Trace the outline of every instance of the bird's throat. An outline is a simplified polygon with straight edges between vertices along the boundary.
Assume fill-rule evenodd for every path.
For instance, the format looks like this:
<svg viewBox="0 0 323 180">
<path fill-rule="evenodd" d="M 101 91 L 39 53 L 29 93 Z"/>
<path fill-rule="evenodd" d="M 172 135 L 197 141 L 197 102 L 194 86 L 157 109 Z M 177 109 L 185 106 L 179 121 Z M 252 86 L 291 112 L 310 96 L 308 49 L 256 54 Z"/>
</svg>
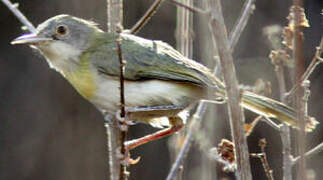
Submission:
<svg viewBox="0 0 323 180">
<path fill-rule="evenodd" d="M 70 45 L 66 43 L 57 41 L 58 42 L 53 42 L 45 46 L 40 46 L 39 48 L 44 55 L 45 55 L 50 67 L 54 69 L 63 75 L 81 95 L 85 98 L 89 100 L 94 97 L 97 88 L 96 79 L 97 74 L 95 69 L 94 69 L 85 54 L 83 56 L 81 50 L 77 49 Z"/>
<path fill-rule="evenodd" d="M 96 79 L 97 75 L 96 71 L 94 70 L 89 61 L 86 61 L 85 58 L 81 58 L 79 62 L 76 66 L 76 67 L 71 70 L 64 72 L 64 76 L 83 97 L 89 100 L 95 96 L 96 91 L 98 87 Z"/>
</svg>

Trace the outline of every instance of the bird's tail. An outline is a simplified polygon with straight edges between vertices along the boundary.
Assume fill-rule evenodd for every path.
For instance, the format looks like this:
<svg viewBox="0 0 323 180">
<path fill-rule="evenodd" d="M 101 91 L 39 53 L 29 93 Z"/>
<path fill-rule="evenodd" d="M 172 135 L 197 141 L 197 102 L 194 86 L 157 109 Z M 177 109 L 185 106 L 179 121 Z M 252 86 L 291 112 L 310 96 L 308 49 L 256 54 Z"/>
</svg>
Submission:
<svg viewBox="0 0 323 180">
<path fill-rule="evenodd" d="M 294 109 L 282 103 L 266 97 L 252 93 L 253 92 L 244 91 L 241 98 L 241 106 L 260 115 L 264 116 L 268 118 L 274 118 L 284 123 L 296 128 L 298 127 L 297 113 Z M 310 117 L 306 117 L 306 132 L 310 132 L 315 129 L 316 125 L 320 123 L 314 119 L 316 118 Z"/>
</svg>

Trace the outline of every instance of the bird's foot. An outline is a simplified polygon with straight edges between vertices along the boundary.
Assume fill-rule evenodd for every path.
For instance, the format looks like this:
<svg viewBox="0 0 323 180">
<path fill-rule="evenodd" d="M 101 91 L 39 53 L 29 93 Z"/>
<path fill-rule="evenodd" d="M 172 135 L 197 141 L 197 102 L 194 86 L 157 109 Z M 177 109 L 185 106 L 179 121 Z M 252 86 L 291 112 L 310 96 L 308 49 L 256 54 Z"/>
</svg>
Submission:
<svg viewBox="0 0 323 180">
<path fill-rule="evenodd" d="M 125 145 L 125 150 L 124 155 L 121 151 L 121 147 L 120 149 L 119 147 L 117 151 L 118 153 L 117 157 L 119 157 L 120 161 L 121 164 L 127 166 L 137 164 L 140 160 L 141 159 L 140 156 L 135 159 L 132 159 L 130 155 L 129 149 L 127 145 Z"/>
</svg>

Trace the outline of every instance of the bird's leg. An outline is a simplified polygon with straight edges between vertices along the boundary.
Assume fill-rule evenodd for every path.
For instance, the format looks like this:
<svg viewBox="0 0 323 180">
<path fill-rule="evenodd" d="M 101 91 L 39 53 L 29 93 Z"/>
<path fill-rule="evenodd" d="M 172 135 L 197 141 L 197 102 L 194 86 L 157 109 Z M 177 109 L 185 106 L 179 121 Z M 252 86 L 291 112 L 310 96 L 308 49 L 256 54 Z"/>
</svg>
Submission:
<svg viewBox="0 0 323 180">
<path fill-rule="evenodd" d="M 169 117 L 168 119 L 171 126 L 170 128 L 164 129 L 152 134 L 144 136 L 144 137 L 132 140 L 125 142 L 126 149 L 125 156 L 120 160 L 127 165 L 139 163 L 140 157 L 133 159 L 131 159 L 129 151 L 132 149 L 148 142 L 159 139 L 165 136 L 172 134 L 181 130 L 184 124 L 183 121 L 177 114 L 185 108 L 178 106 L 169 105 L 169 106 L 137 107 L 126 107 L 126 119 L 121 119 L 127 122 L 132 121 L 145 121 L 151 119 L 165 116 Z M 121 112 L 117 112 L 117 120 L 118 118 L 118 114 Z"/>
<path fill-rule="evenodd" d="M 177 114 L 185 108 L 185 107 L 178 106 L 172 105 L 168 105 L 166 106 L 158 106 L 136 107 L 128 107 L 126 108 L 127 118 L 131 120 L 136 121 L 143 122 L 148 121 L 154 118 L 164 117 L 168 117 L 171 126 L 172 127 L 161 130 L 149 135 L 144 136 L 144 137 L 128 141 L 125 144 L 128 150 L 134 149 L 136 147 L 151 141 L 156 140 L 179 131 L 183 126 L 183 121 Z"/>
<path fill-rule="evenodd" d="M 134 149 L 135 148 L 139 146 L 154 140 L 156 140 L 166 136 L 170 135 L 179 131 L 183 128 L 184 124 L 182 119 L 178 116 L 173 116 L 175 117 L 169 117 L 169 121 L 171 125 L 171 127 L 156 132 L 152 134 L 150 134 L 140 138 L 128 141 L 125 144 L 128 150 Z"/>
</svg>

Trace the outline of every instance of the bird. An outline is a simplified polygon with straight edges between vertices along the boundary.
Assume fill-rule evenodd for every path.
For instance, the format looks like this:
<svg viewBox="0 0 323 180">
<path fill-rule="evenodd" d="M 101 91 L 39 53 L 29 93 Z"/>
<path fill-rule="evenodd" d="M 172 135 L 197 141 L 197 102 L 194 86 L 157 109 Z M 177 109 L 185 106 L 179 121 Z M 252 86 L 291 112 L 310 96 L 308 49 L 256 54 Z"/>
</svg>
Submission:
<svg viewBox="0 0 323 180">
<path fill-rule="evenodd" d="M 152 126 L 165 128 L 151 135 L 127 142 L 127 147 L 131 149 L 148 142 L 179 131 L 183 128 L 188 111 L 200 100 L 207 99 L 206 92 L 211 89 L 214 93 L 212 98 L 226 100 L 225 84 L 205 66 L 184 56 L 168 44 L 161 41 L 151 40 L 127 33 L 105 32 L 99 28 L 97 23 L 69 15 L 62 14 L 50 18 L 39 25 L 35 33 L 23 34 L 10 43 L 14 45 L 22 44 L 29 45 L 37 49 L 44 56 L 50 67 L 60 73 L 78 92 L 82 96 L 99 109 L 103 110 L 110 114 L 116 114 L 120 107 L 120 91 L 119 87 L 120 65 L 118 53 L 117 38 L 121 39 L 122 56 L 126 61 L 124 72 L 124 83 L 125 105 L 127 112 L 127 117 L 133 121 L 151 124 Z M 242 91 L 240 106 L 268 118 L 273 118 L 293 127 L 297 127 L 296 110 L 278 101 L 247 91 Z M 314 119 L 314 126 L 310 126 L 306 131 L 311 131 L 317 123 Z"/>
</svg>

